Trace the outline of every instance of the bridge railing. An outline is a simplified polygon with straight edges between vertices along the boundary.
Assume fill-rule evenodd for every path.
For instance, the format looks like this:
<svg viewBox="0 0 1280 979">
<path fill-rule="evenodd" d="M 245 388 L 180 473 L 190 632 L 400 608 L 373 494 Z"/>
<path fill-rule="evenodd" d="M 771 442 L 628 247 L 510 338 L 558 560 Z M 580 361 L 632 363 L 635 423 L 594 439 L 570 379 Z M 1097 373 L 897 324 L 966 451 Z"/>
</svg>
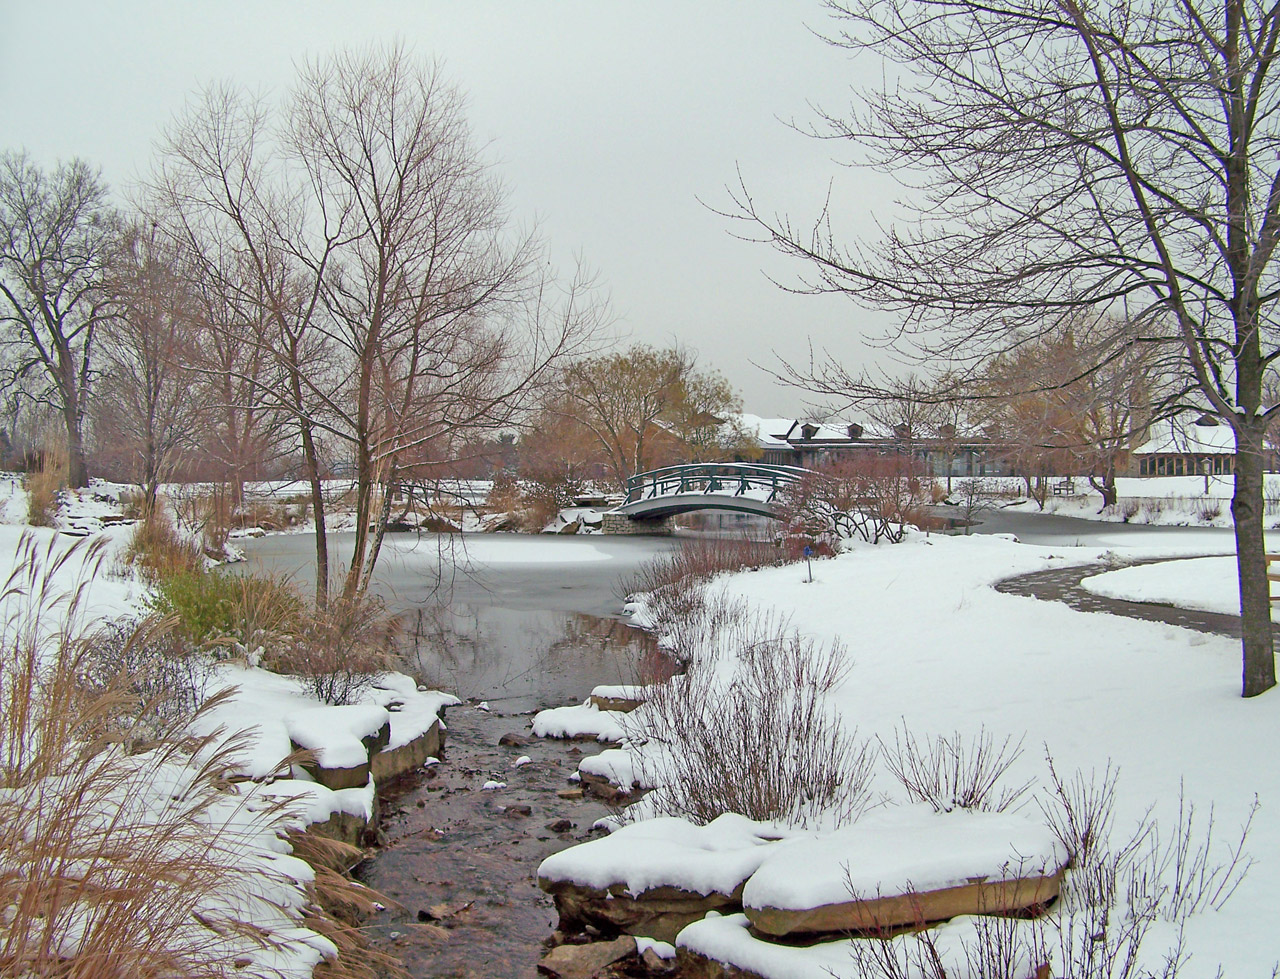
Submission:
<svg viewBox="0 0 1280 979">
<path fill-rule="evenodd" d="M 784 487 L 801 479 L 810 474 L 808 470 L 796 467 L 749 463 L 705 463 L 672 466 L 637 474 L 628 479 L 625 505 L 649 499 L 686 493 L 719 494 L 742 496 L 750 490 L 768 489 L 765 502 L 772 503 Z"/>
</svg>

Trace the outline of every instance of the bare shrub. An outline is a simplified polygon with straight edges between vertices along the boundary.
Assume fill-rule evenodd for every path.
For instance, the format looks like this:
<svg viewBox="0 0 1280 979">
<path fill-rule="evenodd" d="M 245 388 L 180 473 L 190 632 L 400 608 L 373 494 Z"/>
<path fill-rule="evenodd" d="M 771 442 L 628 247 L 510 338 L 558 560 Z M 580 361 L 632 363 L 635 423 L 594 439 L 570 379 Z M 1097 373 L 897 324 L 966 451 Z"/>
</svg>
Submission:
<svg viewBox="0 0 1280 979">
<path fill-rule="evenodd" d="M 895 729 L 892 745 L 878 739 L 887 768 L 906 790 L 911 801 L 927 803 L 937 812 L 949 812 L 958 809 L 998 812 L 1014 807 L 1032 786 L 1031 780 L 1013 786 L 1001 786 L 1001 781 L 1022 753 L 1022 738 L 1015 743 L 1010 736 L 997 745 L 993 734 L 983 728 L 970 740 L 958 732 L 950 736 L 939 735 L 931 742 L 919 741 L 904 724 L 900 731 Z"/>
<path fill-rule="evenodd" d="M 838 644 L 824 648 L 789 631 L 784 624 L 751 613 L 741 605 L 723 614 L 710 652 L 691 663 L 687 672 L 656 688 L 646 706 L 631 716 L 633 742 L 643 745 L 641 766 L 655 764 L 662 770 L 647 773 L 646 780 L 658 786 L 647 800 L 659 812 L 705 823 L 728 811 L 759 820 L 780 820 L 803 826 L 824 818 L 838 825 L 856 819 L 869 797 L 872 762 L 870 747 L 843 728 L 839 715 L 826 705 L 826 696 L 848 670 L 847 650 Z M 720 667 L 730 657 L 735 662 L 727 677 Z"/>
<path fill-rule="evenodd" d="M 1006 916 L 974 916 L 975 939 L 962 941 L 956 966 L 973 979 L 1040 979 L 1046 977 L 1039 923 Z M 872 936 L 857 938 L 850 942 L 850 951 L 857 975 L 866 979 L 951 979 L 954 975 L 937 944 L 936 934 L 921 922 L 917 931 L 892 938 Z"/>
<path fill-rule="evenodd" d="M 1251 861 L 1242 852 L 1257 804 L 1234 842 L 1222 852 L 1215 844 L 1212 812 L 1200 823 L 1193 807 L 1180 797 L 1177 822 L 1166 840 L 1150 810 L 1127 835 L 1112 836 L 1117 772 L 1109 762 L 1103 772 L 1062 777 L 1049 758 L 1051 798 L 1040 803 L 1046 819 L 1072 857 L 1055 914 L 1029 921 L 1008 917 L 974 917 L 975 937 L 961 942 L 964 973 L 982 979 L 1025 979 L 1064 975 L 1076 979 L 1175 979 L 1190 957 L 1182 937 L 1189 917 L 1205 910 L 1221 910 L 1247 872 Z M 931 931 L 887 939 L 855 939 L 850 947 L 858 975 L 886 979 L 943 979 L 952 974 Z M 1157 956 L 1144 946 L 1159 920 L 1173 925 L 1158 936 L 1164 948 Z"/>
<path fill-rule="evenodd" d="M 677 549 L 657 556 L 642 564 L 626 587 L 627 593 L 652 593 L 670 585 L 684 584 L 689 587 L 708 580 L 718 574 L 785 564 L 783 554 L 772 543 L 743 537 L 700 537 L 683 539 Z"/>
<path fill-rule="evenodd" d="M 1214 810 L 1211 806 L 1201 825 L 1194 804 L 1186 800 L 1185 790 L 1180 789 L 1177 820 L 1171 833 L 1165 837 L 1159 824 L 1153 820 L 1149 845 L 1143 857 L 1141 873 L 1160 883 L 1159 913 L 1166 920 L 1176 922 L 1206 910 L 1220 910 L 1235 892 L 1253 864 L 1253 858 L 1243 851 L 1259 805 L 1257 797 L 1238 836 L 1221 857 L 1216 852 Z"/>
<path fill-rule="evenodd" d="M 856 538 L 871 543 L 900 543 L 911 526 L 923 527 L 929 522 L 926 506 L 930 502 L 932 482 L 919 460 L 906 454 L 851 458 L 828 464 L 788 487 L 781 495 L 782 512 L 790 533 L 802 535 L 816 544 L 838 549 L 840 540 Z"/>
<path fill-rule="evenodd" d="M 702 646 L 711 641 L 724 624 L 737 619 L 736 603 L 708 594 L 707 583 L 718 574 L 778 565 L 786 563 L 786 556 L 772 543 L 742 538 L 696 538 L 683 541 L 679 549 L 657 556 L 641 565 L 626 587 L 625 596 L 631 599 L 643 596 L 643 604 L 653 629 L 667 653 L 682 663 L 688 663 Z"/>
<path fill-rule="evenodd" d="M 955 507 L 955 511 L 963 522 L 965 534 L 969 534 L 971 525 L 982 522 L 977 519 L 981 514 L 994 508 L 996 504 L 979 479 L 972 478 L 957 481 L 949 500 Z"/>
<path fill-rule="evenodd" d="M 1103 773 L 1062 778 L 1049 758 L 1052 800 L 1040 803 L 1047 821 L 1071 854 L 1071 869 L 1063 881 L 1060 910 L 1043 933 L 1044 952 L 1055 964 L 1054 973 L 1089 979 L 1133 979 L 1152 976 L 1173 979 L 1187 959 L 1181 936 L 1191 915 L 1207 910 L 1222 910 L 1253 863 L 1244 851 L 1257 800 L 1237 839 L 1224 850 L 1215 842 L 1213 812 L 1199 825 L 1195 809 L 1180 792 L 1177 821 L 1167 838 L 1150 809 L 1128 835 L 1115 839 L 1112 830 L 1117 773 L 1109 763 Z M 1139 952 L 1152 926 L 1161 919 L 1173 926 L 1175 938 L 1156 973 L 1140 963 Z"/>
<path fill-rule="evenodd" d="M 560 510 L 573 505 L 575 498 L 583 494 L 588 484 L 571 468 L 559 467 L 551 464 L 523 470 L 523 477 L 519 484 L 521 505 L 529 511 L 529 519 L 539 530 L 552 520 Z"/>
<path fill-rule="evenodd" d="M 207 699 L 214 664 L 208 654 L 193 648 L 177 634 L 173 621 L 151 618 L 114 622 L 96 630 L 85 639 L 79 684 L 87 692 L 106 692 L 114 688 L 125 688 L 136 700 L 132 714 L 134 721 L 156 736 L 170 725 L 192 715 Z"/>
<path fill-rule="evenodd" d="M 947 970 L 936 944 L 936 937 L 923 927 L 918 933 L 897 940 L 873 936 L 854 939 L 848 944 L 856 975 L 868 979 L 949 979 Z"/>
<path fill-rule="evenodd" d="M 1046 822 L 1068 854 L 1073 867 L 1087 866 L 1095 861 L 1095 856 L 1107 845 L 1112 825 L 1118 771 L 1109 762 L 1101 775 L 1091 772 L 1087 777 L 1079 770 L 1067 779 L 1060 775 L 1052 758 L 1046 752 L 1046 761 L 1053 795 L 1050 802 L 1038 802 Z"/>
<path fill-rule="evenodd" d="M 495 474 L 493 482 L 486 499 L 485 506 L 491 512 L 505 512 L 513 510 L 519 505 L 520 497 L 520 488 L 517 482 L 511 474 L 505 470 Z"/>
<path fill-rule="evenodd" d="M 1152 497 L 1153 498 L 1145 498 L 1142 502 L 1142 506 L 1145 517 L 1145 522 L 1150 523 L 1156 521 L 1160 517 L 1164 510 L 1164 502 L 1160 499 Z"/>
<path fill-rule="evenodd" d="M 356 700 L 378 675 L 398 665 L 396 650 L 400 624 L 386 613 L 379 599 L 369 596 L 348 599 L 335 598 L 304 621 L 296 631 L 286 637 L 270 659 L 272 669 L 299 677 L 318 700 L 328 704 L 348 704 Z"/>
<path fill-rule="evenodd" d="M 1130 523 L 1141 511 L 1142 505 L 1139 500 L 1132 498 L 1126 498 L 1120 502 L 1119 507 L 1121 518 L 1124 523 Z"/>
<path fill-rule="evenodd" d="M 1280 515 L 1280 481 L 1268 479 L 1265 485 L 1264 511 L 1267 516 L 1273 516 Z"/>
<path fill-rule="evenodd" d="M 1196 514 L 1198 519 L 1207 524 L 1212 523 L 1218 519 L 1222 513 L 1222 501 L 1210 498 L 1202 501 L 1197 505 Z"/>
</svg>

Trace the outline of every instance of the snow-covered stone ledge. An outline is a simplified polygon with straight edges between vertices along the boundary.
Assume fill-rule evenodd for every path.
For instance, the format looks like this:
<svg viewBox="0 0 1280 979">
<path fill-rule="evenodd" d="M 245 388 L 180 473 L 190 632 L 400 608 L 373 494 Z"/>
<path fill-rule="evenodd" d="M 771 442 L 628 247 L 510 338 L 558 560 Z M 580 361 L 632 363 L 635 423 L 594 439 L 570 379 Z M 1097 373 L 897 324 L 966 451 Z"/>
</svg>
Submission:
<svg viewBox="0 0 1280 979">
<path fill-rule="evenodd" d="M 311 831 L 356 845 L 378 820 L 377 789 L 440 756 L 447 731 L 440 714 L 447 707 L 461 702 L 452 694 L 419 689 L 411 677 L 396 672 L 380 674 L 353 705 L 318 705 L 298 679 L 255 668 L 228 664 L 219 668 L 212 683 L 213 690 L 235 688 L 225 702 L 199 720 L 201 734 L 220 729 L 229 739 L 236 731 L 245 733 L 233 756 L 245 779 L 274 780 L 277 794 L 305 796 Z M 280 765 L 300 748 L 309 754 L 310 759 L 293 767 L 293 779 L 278 779 Z"/>
</svg>

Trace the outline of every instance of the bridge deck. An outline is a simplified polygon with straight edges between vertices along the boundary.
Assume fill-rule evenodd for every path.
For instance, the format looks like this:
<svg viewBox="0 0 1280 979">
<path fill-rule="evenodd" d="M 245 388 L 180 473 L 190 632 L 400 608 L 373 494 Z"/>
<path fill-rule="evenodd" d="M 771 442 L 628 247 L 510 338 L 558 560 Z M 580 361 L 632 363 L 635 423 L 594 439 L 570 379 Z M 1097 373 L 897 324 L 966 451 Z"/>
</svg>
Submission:
<svg viewBox="0 0 1280 979">
<path fill-rule="evenodd" d="M 795 467 L 742 463 L 708 463 L 668 467 L 639 474 L 628 479 L 626 501 L 612 512 L 626 515 L 635 520 L 658 519 L 676 514 L 709 509 L 748 513 L 770 517 L 778 517 L 777 498 L 784 489 L 809 475 L 809 471 Z"/>
</svg>

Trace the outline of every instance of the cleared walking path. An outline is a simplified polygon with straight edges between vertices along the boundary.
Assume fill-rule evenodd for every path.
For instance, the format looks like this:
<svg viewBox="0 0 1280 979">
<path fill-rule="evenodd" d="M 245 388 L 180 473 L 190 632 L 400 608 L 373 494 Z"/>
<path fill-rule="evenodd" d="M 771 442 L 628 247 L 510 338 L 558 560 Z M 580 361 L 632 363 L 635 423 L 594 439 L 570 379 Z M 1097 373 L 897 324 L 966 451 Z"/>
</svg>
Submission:
<svg viewBox="0 0 1280 979">
<path fill-rule="evenodd" d="M 1173 625 L 1208 633 L 1219 634 L 1239 638 L 1241 633 L 1239 616 L 1143 602 L 1135 602 L 1101 596 L 1088 591 L 1079 584 L 1084 578 L 1114 570 L 1113 566 L 1094 563 L 1061 568 L 1055 568 L 1014 577 L 999 582 L 994 586 L 998 592 L 1062 602 L 1080 611 L 1100 612 Z M 1189 560 L 1194 558 L 1171 559 L 1158 558 L 1131 562 L 1129 566 L 1162 563 L 1172 560 Z M 1272 627 L 1280 637 L 1280 623 Z"/>
</svg>

